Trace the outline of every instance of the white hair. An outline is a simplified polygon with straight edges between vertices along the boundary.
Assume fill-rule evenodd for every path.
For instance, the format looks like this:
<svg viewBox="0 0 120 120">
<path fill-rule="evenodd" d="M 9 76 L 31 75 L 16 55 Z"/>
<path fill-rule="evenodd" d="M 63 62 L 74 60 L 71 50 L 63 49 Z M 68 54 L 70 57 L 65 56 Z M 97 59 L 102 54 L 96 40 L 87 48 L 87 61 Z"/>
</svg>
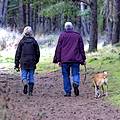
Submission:
<svg viewBox="0 0 120 120">
<path fill-rule="evenodd" d="M 31 27 L 30 26 L 26 26 L 23 31 L 23 36 L 26 36 L 24 35 L 29 34 L 31 37 L 33 34 L 33 32 Z"/>
<path fill-rule="evenodd" d="M 69 29 L 73 29 L 73 24 L 70 22 L 66 22 L 65 24 L 65 28 L 66 30 Z"/>
</svg>

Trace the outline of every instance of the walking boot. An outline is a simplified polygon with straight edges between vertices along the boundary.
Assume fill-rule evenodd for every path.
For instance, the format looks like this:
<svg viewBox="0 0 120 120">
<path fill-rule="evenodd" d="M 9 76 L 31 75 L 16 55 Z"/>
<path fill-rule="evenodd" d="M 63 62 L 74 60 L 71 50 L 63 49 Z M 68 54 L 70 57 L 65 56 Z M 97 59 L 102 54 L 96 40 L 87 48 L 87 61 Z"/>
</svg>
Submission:
<svg viewBox="0 0 120 120">
<path fill-rule="evenodd" d="M 80 86 L 75 83 L 73 83 L 74 93 L 76 96 L 79 96 L 79 90 L 78 87 Z"/>
<path fill-rule="evenodd" d="M 24 86 L 23 91 L 24 94 L 27 94 L 28 90 L 28 86 L 26 82 L 27 81 L 22 81 Z"/>
<path fill-rule="evenodd" d="M 71 97 L 71 93 L 67 93 L 63 95 L 65 96 L 63 97 Z"/>
<path fill-rule="evenodd" d="M 34 83 L 29 83 L 29 96 L 32 96 L 33 91 Z"/>
</svg>

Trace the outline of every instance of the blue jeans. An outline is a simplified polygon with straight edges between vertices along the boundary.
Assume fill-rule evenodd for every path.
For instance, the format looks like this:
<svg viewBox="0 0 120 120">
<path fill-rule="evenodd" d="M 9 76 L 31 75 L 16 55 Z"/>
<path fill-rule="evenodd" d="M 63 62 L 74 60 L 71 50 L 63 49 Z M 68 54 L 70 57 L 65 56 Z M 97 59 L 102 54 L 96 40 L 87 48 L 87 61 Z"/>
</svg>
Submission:
<svg viewBox="0 0 120 120">
<path fill-rule="evenodd" d="M 70 74 L 70 70 L 72 74 L 73 83 L 77 84 L 79 87 L 80 83 L 80 64 L 78 63 L 64 63 L 64 65 L 63 63 L 61 67 L 62 67 L 63 82 L 64 84 L 64 89 L 65 93 L 71 93 L 72 87 L 71 88 Z"/>
<path fill-rule="evenodd" d="M 36 70 L 32 69 L 22 69 L 21 72 L 21 77 L 23 81 L 23 82 L 28 83 L 34 83 L 34 71 Z"/>
</svg>

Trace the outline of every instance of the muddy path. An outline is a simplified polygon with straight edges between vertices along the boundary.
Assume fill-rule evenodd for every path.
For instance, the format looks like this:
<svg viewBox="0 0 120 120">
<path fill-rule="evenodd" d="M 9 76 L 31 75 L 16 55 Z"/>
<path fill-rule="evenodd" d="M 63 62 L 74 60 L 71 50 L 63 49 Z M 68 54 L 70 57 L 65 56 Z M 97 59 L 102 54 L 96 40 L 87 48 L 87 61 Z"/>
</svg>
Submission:
<svg viewBox="0 0 120 120">
<path fill-rule="evenodd" d="M 63 94 L 63 88 L 62 77 L 60 72 L 45 74 L 39 75 L 38 73 L 36 76 L 36 84 L 34 88 L 34 91 L 33 96 L 30 97 L 26 95 L 23 95 L 22 90 L 22 84 L 19 75 L 9 74 L 5 72 L 0 72 L 0 120 L 120 120 L 120 109 L 113 107 L 110 103 L 106 103 L 104 97 L 99 99 L 95 99 L 94 96 L 94 90 L 91 86 L 90 82 L 87 79 L 87 83 L 85 85 L 81 84 L 80 89 L 80 95 L 77 97 L 73 96 L 75 95 L 73 93 L 71 97 L 64 97 Z M 80 78 L 83 79 L 83 76 Z"/>
</svg>

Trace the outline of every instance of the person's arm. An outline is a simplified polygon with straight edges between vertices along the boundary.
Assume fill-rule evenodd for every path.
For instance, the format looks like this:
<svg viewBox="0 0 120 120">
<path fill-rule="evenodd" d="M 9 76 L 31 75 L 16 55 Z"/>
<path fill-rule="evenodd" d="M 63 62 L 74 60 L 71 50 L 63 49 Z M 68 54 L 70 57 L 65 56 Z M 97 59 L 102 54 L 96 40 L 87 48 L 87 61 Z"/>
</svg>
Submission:
<svg viewBox="0 0 120 120">
<path fill-rule="evenodd" d="M 57 62 L 61 63 L 61 54 L 62 42 L 62 36 L 61 34 L 58 40 L 57 46 L 55 52 L 54 58 L 53 59 L 53 63 L 59 63 Z"/>
<path fill-rule="evenodd" d="M 40 56 L 40 51 L 39 46 L 36 40 L 35 43 L 35 48 L 36 58 L 36 62 L 35 60 L 36 64 L 39 62 Z"/>
<path fill-rule="evenodd" d="M 20 41 L 17 48 L 15 55 L 15 68 L 19 68 L 19 66 L 21 55 L 22 49 L 22 45 L 21 41 Z"/>
<path fill-rule="evenodd" d="M 86 57 L 84 49 L 84 45 L 82 37 L 80 35 L 79 43 L 81 56 L 82 56 L 83 63 L 81 64 L 85 64 Z"/>
</svg>

